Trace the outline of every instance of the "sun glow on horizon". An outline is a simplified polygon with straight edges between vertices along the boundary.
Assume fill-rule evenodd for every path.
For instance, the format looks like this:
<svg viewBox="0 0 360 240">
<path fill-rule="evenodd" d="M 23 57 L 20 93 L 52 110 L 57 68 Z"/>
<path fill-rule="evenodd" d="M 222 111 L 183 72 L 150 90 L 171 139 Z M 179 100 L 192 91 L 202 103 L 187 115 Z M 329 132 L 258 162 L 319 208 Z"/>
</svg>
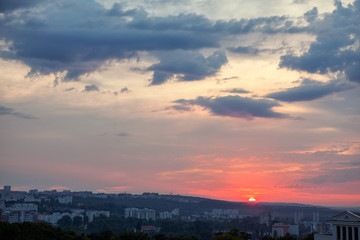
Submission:
<svg viewBox="0 0 360 240">
<path fill-rule="evenodd" d="M 250 197 L 248 201 L 251 202 L 256 202 L 256 199 L 254 197 Z"/>
</svg>

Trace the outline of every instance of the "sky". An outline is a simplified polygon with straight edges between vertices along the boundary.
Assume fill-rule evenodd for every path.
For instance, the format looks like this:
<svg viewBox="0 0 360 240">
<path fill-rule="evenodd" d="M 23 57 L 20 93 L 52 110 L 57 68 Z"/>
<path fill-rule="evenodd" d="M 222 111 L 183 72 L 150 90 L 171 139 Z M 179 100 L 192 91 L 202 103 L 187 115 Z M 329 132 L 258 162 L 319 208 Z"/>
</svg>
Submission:
<svg viewBox="0 0 360 240">
<path fill-rule="evenodd" d="M 59 1 L 39 0 L 2 0 L 0 7 L 0 185 L 11 185 L 15 190 L 48 189 L 118 193 L 158 192 L 164 194 L 180 194 L 243 202 L 252 197 L 261 202 L 291 202 L 329 206 L 360 206 L 360 0 L 335 1 L 323 0 L 244 0 L 230 1 L 202 0 L 123 0 L 63 0 Z"/>
</svg>

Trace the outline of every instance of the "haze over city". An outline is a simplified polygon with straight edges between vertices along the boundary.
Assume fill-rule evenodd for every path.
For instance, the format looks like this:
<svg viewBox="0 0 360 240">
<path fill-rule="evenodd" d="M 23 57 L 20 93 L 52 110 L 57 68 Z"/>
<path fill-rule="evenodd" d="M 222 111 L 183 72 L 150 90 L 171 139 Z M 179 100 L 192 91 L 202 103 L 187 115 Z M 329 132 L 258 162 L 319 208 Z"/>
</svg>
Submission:
<svg viewBox="0 0 360 240">
<path fill-rule="evenodd" d="M 49 189 L 114 193 L 131 193 L 154 192 L 198 196 L 231 201 L 292 202 L 328 206 L 360 206 L 360 41 L 360 1 L 296 0 L 219 1 L 209 0 L 131 0 L 26 1 L 19 0 L 0 2 L 0 185 L 11 185 L 13 190 Z"/>
</svg>

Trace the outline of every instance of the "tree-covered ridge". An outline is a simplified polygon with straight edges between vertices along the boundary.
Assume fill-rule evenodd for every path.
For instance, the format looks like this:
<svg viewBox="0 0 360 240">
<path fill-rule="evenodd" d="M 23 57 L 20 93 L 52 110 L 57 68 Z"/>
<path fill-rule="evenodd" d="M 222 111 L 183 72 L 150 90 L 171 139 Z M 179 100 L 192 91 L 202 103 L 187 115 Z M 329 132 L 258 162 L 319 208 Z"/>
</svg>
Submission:
<svg viewBox="0 0 360 240">
<path fill-rule="evenodd" d="M 31 223 L 27 222 L 23 223 L 9 223 L 0 221 L 0 239 L 3 240 L 200 240 L 197 236 L 187 234 L 169 235 L 165 233 L 158 233 L 151 236 L 146 233 L 138 232 L 125 231 L 121 233 L 117 234 L 110 231 L 95 232 L 87 235 L 83 234 L 79 234 L 71 230 L 65 230 L 58 227 L 53 227 L 52 225 L 45 223 Z M 252 235 L 234 228 L 226 232 L 218 232 L 208 237 L 207 240 L 252 240 Z M 297 240 L 296 236 L 289 235 L 284 236 L 286 237 L 276 238 L 276 240 Z M 301 240 L 314 240 L 314 234 L 310 234 Z M 275 240 L 275 238 L 266 235 L 262 240 Z"/>
<path fill-rule="evenodd" d="M 0 239 L 3 240 L 197 240 L 197 238 L 193 236 L 192 237 L 174 236 L 167 236 L 164 234 L 160 233 L 153 236 L 149 236 L 148 234 L 140 232 L 129 232 L 127 231 L 120 234 L 115 234 L 110 231 L 106 231 L 98 233 L 94 233 L 87 235 L 81 234 L 77 234 L 76 232 L 54 227 L 52 225 L 44 223 L 31 223 L 27 222 L 23 223 L 15 223 L 1 222 L 0 220 Z"/>
</svg>

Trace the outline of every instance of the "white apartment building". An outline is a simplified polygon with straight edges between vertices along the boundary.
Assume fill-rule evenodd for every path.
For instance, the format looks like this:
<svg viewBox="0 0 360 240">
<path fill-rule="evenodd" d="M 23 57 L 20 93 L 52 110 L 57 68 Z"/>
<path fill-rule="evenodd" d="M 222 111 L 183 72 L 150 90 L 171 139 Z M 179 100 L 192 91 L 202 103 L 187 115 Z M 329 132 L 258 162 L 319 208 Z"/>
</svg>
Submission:
<svg viewBox="0 0 360 240">
<path fill-rule="evenodd" d="M 155 220 L 156 218 L 156 214 L 155 210 L 151 209 L 146 209 L 148 208 L 143 209 L 133 208 L 126 208 L 124 211 L 125 218 L 129 218 L 129 217 L 133 218 L 150 220 Z"/>
</svg>

